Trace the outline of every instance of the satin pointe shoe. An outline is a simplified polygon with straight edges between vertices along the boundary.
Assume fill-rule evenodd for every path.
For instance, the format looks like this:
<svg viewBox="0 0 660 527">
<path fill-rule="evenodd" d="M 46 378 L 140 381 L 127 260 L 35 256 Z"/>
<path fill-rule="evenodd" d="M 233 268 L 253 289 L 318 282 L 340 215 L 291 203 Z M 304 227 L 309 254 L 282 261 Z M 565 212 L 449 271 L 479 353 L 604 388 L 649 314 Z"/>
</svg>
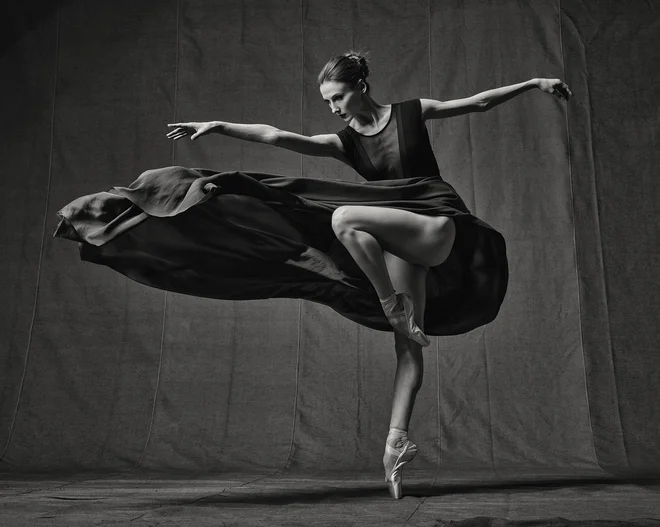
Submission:
<svg viewBox="0 0 660 527">
<path fill-rule="evenodd" d="M 414 317 L 415 316 L 413 299 L 406 293 L 395 293 L 388 298 L 381 301 L 384 312 L 390 323 L 395 329 L 416 342 L 425 347 L 430 345 L 430 340 L 427 336 L 416 323 Z"/>
<path fill-rule="evenodd" d="M 417 452 L 417 446 L 408 439 L 400 449 L 396 449 L 386 443 L 386 449 L 384 463 L 386 458 L 388 461 L 395 460 L 392 470 L 386 474 L 385 480 L 392 498 L 400 500 L 403 496 L 403 479 L 402 474 L 403 466 L 414 458 Z"/>
</svg>

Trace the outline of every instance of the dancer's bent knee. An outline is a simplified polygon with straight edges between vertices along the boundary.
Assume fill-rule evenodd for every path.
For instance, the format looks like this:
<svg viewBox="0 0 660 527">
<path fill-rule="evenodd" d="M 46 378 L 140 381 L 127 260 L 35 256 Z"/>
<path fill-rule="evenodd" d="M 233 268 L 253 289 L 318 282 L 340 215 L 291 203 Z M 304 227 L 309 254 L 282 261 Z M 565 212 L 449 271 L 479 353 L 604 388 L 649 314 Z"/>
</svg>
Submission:
<svg viewBox="0 0 660 527">
<path fill-rule="evenodd" d="M 338 238 L 343 232 L 345 232 L 349 226 L 346 217 L 348 210 L 348 206 L 341 206 L 336 209 L 333 212 L 331 220 L 331 226 Z"/>
</svg>

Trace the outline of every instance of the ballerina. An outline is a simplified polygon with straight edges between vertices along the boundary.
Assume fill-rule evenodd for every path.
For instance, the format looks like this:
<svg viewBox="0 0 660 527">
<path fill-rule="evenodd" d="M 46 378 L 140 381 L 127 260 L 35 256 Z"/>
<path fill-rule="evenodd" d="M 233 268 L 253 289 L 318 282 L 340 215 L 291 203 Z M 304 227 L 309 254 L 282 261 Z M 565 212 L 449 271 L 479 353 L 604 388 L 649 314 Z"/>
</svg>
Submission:
<svg viewBox="0 0 660 527">
<path fill-rule="evenodd" d="M 383 315 L 395 337 L 396 366 L 389 429 L 383 459 L 385 480 L 393 498 L 402 498 L 402 468 L 415 457 L 418 448 L 408 437 L 410 419 L 423 376 L 423 348 L 431 344 L 427 334 L 444 335 L 463 333 L 495 318 L 506 292 L 508 273 L 504 240 L 494 228 L 471 214 L 452 186 L 441 178 L 424 122 L 474 112 L 483 112 L 535 87 L 567 101 L 572 93 L 562 80 L 537 78 L 450 101 L 419 99 L 381 105 L 372 96 L 368 79 L 369 67 L 366 57 L 351 50 L 328 61 L 318 76 L 319 91 L 328 109 L 344 121 L 345 127 L 337 133 L 306 136 L 262 124 L 243 124 L 220 121 L 170 123 L 167 137 L 176 141 L 188 136 L 193 140 L 214 133 L 277 146 L 306 155 L 330 157 L 350 166 L 368 181 L 363 184 L 241 173 L 209 174 L 204 171 L 174 167 L 146 172 L 128 188 L 116 187 L 109 195 L 80 198 L 59 212 L 63 219 L 56 235 L 82 242 L 83 258 L 108 265 L 134 279 L 164 289 L 223 298 L 299 297 L 327 303 L 348 317 L 370 328 L 385 329 L 379 317 Z M 215 190 L 235 186 L 235 194 L 248 195 L 277 209 L 277 221 L 259 220 L 259 214 L 272 214 L 272 208 L 262 208 L 243 221 L 261 222 L 259 228 L 243 229 L 245 239 L 273 224 L 295 244 L 309 247 L 297 261 L 290 257 L 285 263 L 303 267 L 314 271 L 341 288 L 342 294 L 304 290 L 260 283 L 249 292 L 236 293 L 224 282 L 219 292 L 200 292 L 200 285 L 186 285 L 184 277 L 156 269 L 154 264 L 131 264 L 127 243 L 103 252 L 103 246 L 136 230 L 134 217 L 157 219 L 161 228 L 181 214 L 207 203 Z M 382 315 L 369 312 L 371 297 L 362 290 L 357 297 L 359 276 L 340 264 L 318 231 L 297 236 L 307 219 L 294 224 L 302 206 L 322 223 L 329 223 L 336 240 L 342 245 L 376 292 Z M 98 221 L 111 222 L 100 212 L 94 224 L 80 213 L 91 198 L 95 203 L 123 199 L 127 203 L 113 213 L 119 219 L 110 227 L 97 228 Z M 227 198 L 223 215 L 240 214 Z M 353 304 L 344 306 L 342 297 L 351 296 Z M 242 205 L 260 208 L 254 199 Z M 146 245 L 159 236 L 141 238 Z M 116 225 L 123 213 L 126 227 Z M 280 222 L 282 215 L 293 223 Z M 177 183 L 166 186 L 160 180 Z M 149 250 L 143 247 L 141 259 Z"/>
<path fill-rule="evenodd" d="M 454 221 L 448 216 L 429 216 L 403 210 L 373 206 L 348 206 L 337 207 L 331 219 L 334 232 L 376 289 L 386 315 L 395 330 L 395 345 L 397 361 L 390 426 L 384 458 L 386 480 L 393 497 L 402 497 L 402 466 L 416 456 L 416 446 L 406 437 L 416 395 L 422 383 L 423 369 L 422 347 L 429 346 L 430 340 L 424 332 L 425 286 L 428 269 L 443 263 L 450 253 L 456 234 Z M 400 156 L 401 148 L 393 104 L 378 104 L 370 94 L 370 87 L 366 79 L 370 71 L 365 56 L 352 52 L 331 59 L 324 67 L 318 77 L 321 95 L 331 111 L 348 124 L 339 134 L 326 134 L 309 137 L 281 130 L 265 125 L 249 125 L 218 122 L 170 124 L 169 137 L 175 140 L 190 135 L 193 140 L 209 133 L 219 133 L 242 139 L 267 143 L 308 155 L 333 157 L 360 171 L 369 161 L 384 179 L 404 177 Z M 559 79 L 537 79 L 483 92 L 467 98 L 448 101 L 420 99 L 418 103 L 421 122 L 473 112 L 485 111 L 527 90 L 538 88 L 566 100 L 572 95 L 568 86 Z"/>
</svg>

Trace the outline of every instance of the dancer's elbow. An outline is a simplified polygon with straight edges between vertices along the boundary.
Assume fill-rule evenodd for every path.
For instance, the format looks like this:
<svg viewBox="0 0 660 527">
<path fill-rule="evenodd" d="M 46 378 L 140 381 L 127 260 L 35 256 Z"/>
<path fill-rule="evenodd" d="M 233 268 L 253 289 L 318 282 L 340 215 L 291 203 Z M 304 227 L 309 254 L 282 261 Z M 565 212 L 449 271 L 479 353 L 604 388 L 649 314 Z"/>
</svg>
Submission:
<svg viewBox="0 0 660 527">
<path fill-rule="evenodd" d="M 282 134 L 282 130 L 275 127 L 269 125 L 265 125 L 262 135 L 262 142 L 266 144 L 277 146 L 281 139 Z"/>
</svg>

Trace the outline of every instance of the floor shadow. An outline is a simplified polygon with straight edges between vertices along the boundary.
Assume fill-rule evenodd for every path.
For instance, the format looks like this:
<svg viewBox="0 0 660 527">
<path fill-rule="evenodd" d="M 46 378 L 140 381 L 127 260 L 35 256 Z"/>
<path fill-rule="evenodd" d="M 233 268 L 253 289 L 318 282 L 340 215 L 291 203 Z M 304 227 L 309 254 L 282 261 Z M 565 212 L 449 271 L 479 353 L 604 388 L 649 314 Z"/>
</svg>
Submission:
<svg viewBox="0 0 660 527">
<path fill-rule="evenodd" d="M 408 494 L 420 497 L 438 496 L 449 494 L 496 493 L 508 492 L 512 493 L 519 492 L 541 492 L 572 487 L 587 487 L 592 489 L 605 488 L 615 485 L 638 485 L 650 489 L 660 490 L 660 478 L 634 478 L 618 479 L 596 477 L 592 478 L 580 478 L 576 479 L 562 478 L 536 479 L 532 481 L 488 482 L 481 483 L 477 482 L 449 484 L 443 483 L 437 484 L 432 487 L 421 485 L 407 485 Z M 416 494 L 416 487 L 420 489 Z"/>
<path fill-rule="evenodd" d="M 338 501 L 372 498 L 391 499 L 388 491 L 384 484 L 376 483 L 372 485 L 351 486 L 349 481 L 346 487 L 318 488 L 305 488 L 303 482 L 288 481 L 277 483 L 289 487 L 275 490 L 264 487 L 241 488 L 240 486 L 227 488 L 227 492 L 214 493 L 194 500 L 186 499 L 169 499 L 146 502 L 142 501 L 137 507 L 142 509 L 151 505 L 166 506 L 197 506 L 248 505 L 281 505 Z M 404 485 L 404 497 L 420 499 L 429 497 L 450 495 L 520 493 L 540 492 L 569 487 L 607 488 L 613 484 L 631 484 L 660 489 L 660 479 L 642 479 L 615 480 L 599 478 L 551 480 L 544 481 L 496 483 L 437 484 L 433 486 L 427 483 L 414 483 Z"/>
</svg>

